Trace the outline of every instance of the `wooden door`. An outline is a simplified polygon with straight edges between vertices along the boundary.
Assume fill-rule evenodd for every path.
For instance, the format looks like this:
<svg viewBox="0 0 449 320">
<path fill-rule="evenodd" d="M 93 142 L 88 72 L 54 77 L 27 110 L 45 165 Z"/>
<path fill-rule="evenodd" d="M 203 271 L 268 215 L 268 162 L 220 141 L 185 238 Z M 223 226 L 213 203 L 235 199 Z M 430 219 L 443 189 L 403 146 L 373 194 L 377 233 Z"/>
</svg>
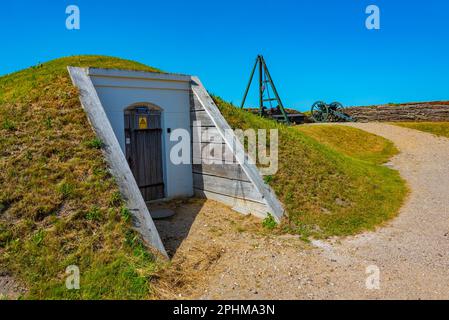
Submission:
<svg viewBox="0 0 449 320">
<path fill-rule="evenodd" d="M 157 110 L 151 110 L 146 107 L 139 107 L 125 111 L 125 128 L 126 150 L 126 156 L 129 165 L 145 201 L 161 199 L 165 197 L 163 173 L 163 157 L 162 138 L 161 111 Z"/>
</svg>

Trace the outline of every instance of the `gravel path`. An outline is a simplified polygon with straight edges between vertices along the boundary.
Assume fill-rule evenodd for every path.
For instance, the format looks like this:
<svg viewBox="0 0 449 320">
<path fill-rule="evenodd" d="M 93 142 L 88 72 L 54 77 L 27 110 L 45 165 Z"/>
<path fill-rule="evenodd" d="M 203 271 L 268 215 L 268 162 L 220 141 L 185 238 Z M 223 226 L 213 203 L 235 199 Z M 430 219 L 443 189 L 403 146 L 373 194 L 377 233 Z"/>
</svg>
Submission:
<svg viewBox="0 0 449 320">
<path fill-rule="evenodd" d="M 341 240 L 327 241 L 314 241 L 312 247 L 308 247 L 294 236 L 273 237 L 239 232 L 225 226 L 223 217 L 232 222 L 233 212 L 212 202 L 206 202 L 198 213 L 187 238 L 183 241 L 174 258 L 187 255 L 194 248 L 204 247 L 206 243 L 213 243 L 221 253 L 218 259 L 205 269 L 199 269 L 198 273 L 203 275 L 201 284 L 191 290 L 187 298 L 220 299 L 430 299 L 449 298 L 449 139 L 439 138 L 429 134 L 387 124 L 370 123 L 350 125 L 384 137 L 394 142 L 401 152 L 388 165 L 398 170 L 409 185 L 411 192 L 398 217 L 387 226 L 376 231 Z M 371 289 L 366 287 L 367 277 L 370 281 L 379 270 L 379 287 L 371 280 Z M 205 225 L 214 230 L 214 234 L 205 233 Z M 217 239 L 216 233 L 226 235 Z"/>
<path fill-rule="evenodd" d="M 408 182 L 411 192 L 398 217 L 387 227 L 370 234 L 365 234 L 346 240 L 339 246 L 334 247 L 337 254 L 348 255 L 360 262 L 370 263 L 378 266 L 381 274 L 381 291 L 375 296 L 389 298 L 449 298 L 449 139 L 436 137 L 430 134 L 414 130 L 391 125 L 376 123 L 351 124 L 351 126 L 382 136 L 394 142 L 401 153 L 391 161 L 391 166 L 399 171 L 402 177 Z"/>
<path fill-rule="evenodd" d="M 384 137 L 394 142 L 401 152 L 388 165 L 398 170 L 409 185 L 411 192 L 398 217 L 387 226 L 376 231 L 340 240 L 316 241 L 308 246 L 295 235 L 276 236 L 260 233 L 260 220 L 250 217 L 244 217 L 224 206 L 213 201 L 194 200 L 171 202 L 169 207 L 178 213 L 174 218 L 155 222 L 168 250 L 173 256 L 173 267 L 168 271 L 167 288 L 172 288 L 175 280 L 179 292 L 160 289 L 160 298 L 202 299 L 449 299 L 449 139 L 405 128 L 379 123 L 347 124 Z M 0 271 L 0 299 L 5 297 L 14 298 L 23 292 L 11 277 Z M 379 288 L 373 281 L 371 290 L 366 287 L 367 278 L 371 279 L 379 271 Z"/>
</svg>

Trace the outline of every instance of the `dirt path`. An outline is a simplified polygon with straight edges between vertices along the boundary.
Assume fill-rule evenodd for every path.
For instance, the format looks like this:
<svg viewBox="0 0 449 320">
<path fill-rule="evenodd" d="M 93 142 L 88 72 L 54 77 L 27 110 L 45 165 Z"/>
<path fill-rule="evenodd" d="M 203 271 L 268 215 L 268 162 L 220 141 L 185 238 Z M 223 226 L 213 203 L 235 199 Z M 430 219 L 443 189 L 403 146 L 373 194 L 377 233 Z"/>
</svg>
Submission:
<svg viewBox="0 0 449 320">
<path fill-rule="evenodd" d="M 18 282 L 14 280 L 14 278 L 7 273 L 5 272 L 1 272 L 0 270 L 0 300 L 7 299 L 14 300 L 23 295 L 26 291 Z"/>
<path fill-rule="evenodd" d="M 180 289 L 179 298 L 226 299 L 386 299 L 426 299 L 449 298 L 449 139 L 438 138 L 426 133 L 384 124 L 369 123 L 351 125 L 384 137 L 394 142 L 401 152 L 388 164 L 399 171 L 409 184 L 411 192 L 398 217 L 387 226 L 375 232 L 367 233 L 339 241 L 315 242 L 309 247 L 294 236 L 269 236 L 262 234 L 257 229 L 260 223 L 251 218 L 243 218 L 226 208 L 212 201 L 180 204 L 177 209 L 179 214 L 171 221 L 158 221 L 158 228 L 174 257 L 174 265 L 188 270 L 195 286 Z M 366 284 L 367 277 L 375 273 L 377 268 L 380 276 L 379 289 L 367 289 Z M 173 238 L 174 225 L 184 225 L 178 233 L 178 239 Z"/>
</svg>

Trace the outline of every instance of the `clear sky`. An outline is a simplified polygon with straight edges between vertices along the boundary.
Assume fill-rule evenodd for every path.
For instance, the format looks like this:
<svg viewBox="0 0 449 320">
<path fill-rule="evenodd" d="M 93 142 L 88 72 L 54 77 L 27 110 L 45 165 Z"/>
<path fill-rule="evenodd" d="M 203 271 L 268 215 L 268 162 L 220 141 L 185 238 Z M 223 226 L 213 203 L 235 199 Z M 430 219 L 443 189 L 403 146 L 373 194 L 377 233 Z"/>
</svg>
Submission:
<svg viewBox="0 0 449 320">
<path fill-rule="evenodd" d="M 285 106 L 306 110 L 316 100 L 339 101 L 346 105 L 361 105 L 396 102 L 439 100 L 449 100 L 449 0 L 327 0 L 227 1 L 115 0 L 33 0 L 6 0 L 0 2 L 0 74 L 6 74 L 42 62 L 63 56 L 79 54 L 101 54 L 133 59 L 166 71 L 198 75 L 211 92 L 235 103 L 240 103 L 256 55 L 260 53 L 264 55 Z M 367 30 L 365 26 L 366 6 L 376 4 L 381 10 L 381 30 Z M 66 7 L 71 4 L 78 5 L 81 11 L 81 30 L 66 30 Z M 254 93 L 249 102 L 254 104 L 257 100 Z"/>
</svg>

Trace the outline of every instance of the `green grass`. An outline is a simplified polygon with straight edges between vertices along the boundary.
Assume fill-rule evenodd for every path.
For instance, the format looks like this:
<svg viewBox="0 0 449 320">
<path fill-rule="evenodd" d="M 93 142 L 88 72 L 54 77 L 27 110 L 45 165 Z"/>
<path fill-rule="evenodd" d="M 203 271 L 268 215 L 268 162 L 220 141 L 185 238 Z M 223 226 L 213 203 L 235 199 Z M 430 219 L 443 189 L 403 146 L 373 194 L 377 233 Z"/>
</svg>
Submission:
<svg viewBox="0 0 449 320">
<path fill-rule="evenodd" d="M 344 135 L 330 139 L 321 136 L 328 130 L 313 129 L 321 132 L 314 132 L 315 139 L 296 127 L 288 127 L 243 111 L 215 96 L 216 102 L 224 116 L 233 128 L 278 129 L 280 142 L 279 149 L 279 171 L 265 180 L 270 184 L 288 211 L 289 216 L 280 227 L 283 232 L 297 233 L 305 237 L 323 238 L 333 236 L 343 236 L 355 234 L 365 230 L 371 230 L 396 216 L 407 192 L 407 187 L 397 172 L 379 164 L 386 161 L 389 156 L 395 153 L 394 147 L 388 142 L 375 136 L 369 138 L 373 145 L 361 147 L 364 151 L 357 151 L 356 140 L 347 147 L 339 146 L 338 150 L 334 147 L 342 137 L 362 141 L 366 135 L 355 130 L 331 129 L 335 135 Z"/>
<path fill-rule="evenodd" d="M 66 67 L 70 66 L 132 69 L 153 71 L 157 70 L 132 61 L 100 56 L 78 56 L 59 59 L 15 73 L 0 78 L 0 271 L 6 270 L 27 287 L 28 292 L 23 299 L 145 299 L 152 296 L 153 288 L 151 282 L 161 266 L 131 229 L 129 211 L 124 206 L 117 187 L 103 159 L 101 141 L 96 138 L 80 105 L 77 90 L 72 86 Z M 65 288 L 65 270 L 70 265 L 77 265 L 81 272 L 81 290 L 71 292 Z"/>
<path fill-rule="evenodd" d="M 268 230 L 272 230 L 276 228 L 277 227 L 277 223 L 273 216 L 270 214 L 263 220 L 262 225 L 263 227 Z"/>
<path fill-rule="evenodd" d="M 67 65 L 85 67 L 116 68 L 153 71 L 157 70 L 132 61 L 100 56 L 79 56 L 59 59 L 18 72 L 0 78 L 0 271 L 6 270 L 27 287 L 26 299 L 143 299 L 152 297 L 154 290 L 153 281 L 163 266 L 131 229 L 130 211 L 124 206 L 117 187 L 103 158 L 101 141 L 96 138 L 79 103 L 78 92 L 72 85 L 66 69 Z M 323 137 L 324 132 L 305 133 L 293 127 L 287 127 L 240 110 L 217 98 L 217 104 L 233 128 L 278 128 L 280 135 L 280 167 L 278 173 L 265 179 L 273 188 L 289 212 L 289 217 L 278 227 L 268 218 L 264 224 L 266 228 L 301 234 L 303 238 L 353 234 L 380 225 L 396 215 L 406 193 L 404 182 L 396 172 L 380 165 L 394 150 L 386 142 L 369 137 L 374 144 L 358 151 L 355 140 L 351 145 L 341 146 L 339 141 L 344 138 L 356 139 L 351 132 L 335 131 L 339 136 L 331 139 Z M 65 269 L 71 265 L 77 265 L 81 273 L 81 290 L 71 292 L 65 288 Z M 357 133 L 357 138 L 366 141 Z"/>
<path fill-rule="evenodd" d="M 301 132 L 313 138 L 319 142 L 339 152 L 351 157 L 362 160 L 371 162 L 375 164 L 383 164 L 389 161 L 390 158 L 399 152 L 392 142 L 384 138 L 359 129 L 340 125 L 317 125 L 309 126 L 298 126 L 297 129 Z"/>
<path fill-rule="evenodd" d="M 448 137 L 449 139 L 449 122 L 395 122 L 391 124 L 393 124 L 399 126 L 413 129 L 433 134 L 437 136 Z"/>
</svg>

